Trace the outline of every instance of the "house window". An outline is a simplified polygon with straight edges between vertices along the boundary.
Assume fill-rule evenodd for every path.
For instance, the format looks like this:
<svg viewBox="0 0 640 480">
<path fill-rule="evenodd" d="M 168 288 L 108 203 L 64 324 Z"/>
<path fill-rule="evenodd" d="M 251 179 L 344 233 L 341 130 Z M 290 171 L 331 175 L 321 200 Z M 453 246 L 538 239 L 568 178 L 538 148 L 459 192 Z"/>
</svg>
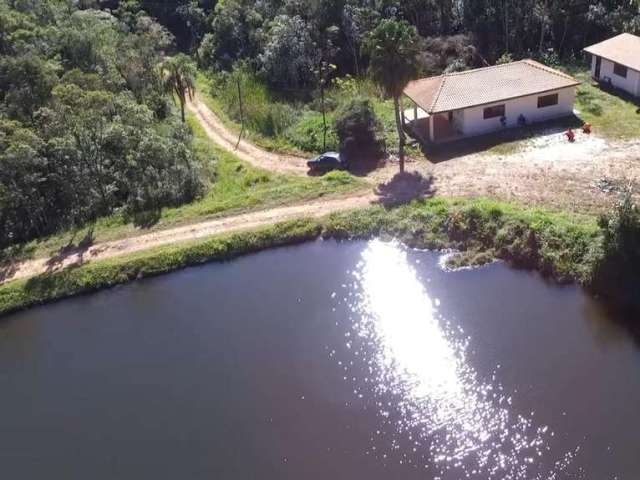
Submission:
<svg viewBox="0 0 640 480">
<path fill-rule="evenodd" d="M 485 108 L 484 111 L 484 119 L 489 119 L 493 118 L 504 117 L 505 115 L 505 105 L 503 104 Z"/>
<path fill-rule="evenodd" d="M 538 97 L 538 108 L 543 108 L 551 106 L 557 105 L 559 99 L 558 94 L 552 94 L 550 95 L 549 95 Z"/>
<path fill-rule="evenodd" d="M 627 77 L 627 73 L 628 71 L 627 67 L 616 63 L 614 63 L 614 67 L 613 70 L 614 74 L 620 77 L 625 78 Z"/>
</svg>

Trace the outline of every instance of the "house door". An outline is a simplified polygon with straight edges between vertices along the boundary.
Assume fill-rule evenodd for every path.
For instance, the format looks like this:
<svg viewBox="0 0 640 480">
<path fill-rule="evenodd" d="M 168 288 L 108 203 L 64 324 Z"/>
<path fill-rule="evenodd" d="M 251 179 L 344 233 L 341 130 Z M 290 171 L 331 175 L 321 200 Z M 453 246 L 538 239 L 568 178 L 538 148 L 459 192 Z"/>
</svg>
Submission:
<svg viewBox="0 0 640 480">
<path fill-rule="evenodd" d="M 600 79 L 601 63 L 601 57 L 597 56 L 596 59 L 594 77 L 597 81 L 598 80 Z"/>
</svg>

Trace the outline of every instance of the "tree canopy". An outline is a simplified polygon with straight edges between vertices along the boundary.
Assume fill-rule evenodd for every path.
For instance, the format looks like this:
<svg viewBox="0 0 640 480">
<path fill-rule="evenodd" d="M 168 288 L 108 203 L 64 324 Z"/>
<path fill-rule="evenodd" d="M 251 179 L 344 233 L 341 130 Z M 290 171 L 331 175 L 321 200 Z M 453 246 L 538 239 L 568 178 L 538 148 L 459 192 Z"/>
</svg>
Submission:
<svg viewBox="0 0 640 480">
<path fill-rule="evenodd" d="M 172 42 L 172 34 L 142 11 L 125 8 L 130 2 L 113 11 L 79 7 L 73 2 L 0 0 L 0 247 L 92 221 L 121 209 L 131 214 L 189 200 L 198 194 L 201 187 L 191 148 L 190 132 L 171 114 L 170 100 L 163 89 L 160 64 Z"/>
<path fill-rule="evenodd" d="M 366 49 L 370 57 L 371 71 L 373 77 L 389 96 L 393 97 L 396 122 L 399 141 L 399 149 L 400 171 L 404 173 L 404 149 L 405 137 L 402 124 L 399 99 L 408 82 L 416 77 L 418 72 L 418 57 L 419 51 L 417 30 L 407 22 L 393 19 L 385 19 L 378 24 L 368 37 L 366 43 Z"/>
</svg>

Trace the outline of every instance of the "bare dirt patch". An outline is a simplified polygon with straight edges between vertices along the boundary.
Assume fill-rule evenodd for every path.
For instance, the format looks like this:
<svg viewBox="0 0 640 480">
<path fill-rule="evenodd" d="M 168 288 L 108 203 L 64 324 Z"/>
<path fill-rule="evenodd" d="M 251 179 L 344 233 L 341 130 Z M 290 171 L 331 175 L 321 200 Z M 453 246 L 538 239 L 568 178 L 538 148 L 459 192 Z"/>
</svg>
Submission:
<svg viewBox="0 0 640 480">
<path fill-rule="evenodd" d="M 527 205 L 536 205 L 585 213 L 599 213 L 609 208 L 618 199 L 615 189 L 603 189 L 598 186 L 602 179 L 618 184 L 637 184 L 640 180 L 640 141 L 609 141 L 595 135 L 586 135 L 579 132 L 574 143 L 569 143 L 561 133 L 545 135 L 529 140 L 518 153 L 503 156 L 480 153 L 463 156 L 435 164 L 428 164 L 425 172 L 434 175 L 434 185 L 440 196 L 490 196 Z"/>
</svg>

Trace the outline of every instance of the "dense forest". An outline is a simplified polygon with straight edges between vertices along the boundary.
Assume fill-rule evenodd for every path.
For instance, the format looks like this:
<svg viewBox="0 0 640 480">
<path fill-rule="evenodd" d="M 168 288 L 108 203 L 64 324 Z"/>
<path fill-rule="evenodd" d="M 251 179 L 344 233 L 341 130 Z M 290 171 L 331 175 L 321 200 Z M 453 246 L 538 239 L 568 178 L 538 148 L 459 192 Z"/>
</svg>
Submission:
<svg viewBox="0 0 640 480">
<path fill-rule="evenodd" d="M 240 60 L 246 60 L 275 85 L 296 86 L 312 83 L 313 64 L 325 59 L 338 67 L 337 74 L 365 72 L 368 60 L 363 47 L 367 36 L 383 18 L 396 18 L 410 22 L 424 40 L 423 65 L 428 70 L 464 68 L 465 64 L 493 63 L 505 53 L 518 57 L 527 56 L 537 57 L 552 53 L 566 59 L 578 54 L 584 46 L 623 31 L 634 33 L 640 32 L 640 3 L 636 0 L 311 0 L 237 0 L 203 1 L 191 0 L 173 1 L 144 0 L 127 4 L 139 4 L 176 34 L 179 47 L 189 50 L 199 58 L 201 65 L 226 70 Z"/>
<path fill-rule="evenodd" d="M 189 201 L 202 193 L 203 183 L 192 147 L 191 134 L 173 100 L 177 92 L 168 85 L 176 68 L 192 68 L 185 56 L 178 65 L 166 60 L 182 51 L 219 82 L 238 72 L 264 96 L 303 98 L 305 102 L 318 102 L 318 92 L 332 83 L 341 93 L 361 94 L 364 85 L 353 83 L 377 71 L 384 76 L 384 62 L 374 66 L 368 42 L 386 20 L 398 20 L 418 42 L 416 75 L 454 71 L 530 55 L 548 63 L 575 61 L 584 46 L 622 31 L 640 33 L 640 0 L 122 0 L 0 0 L 0 247 L 87 223 L 117 210 L 133 214 Z M 310 115 L 311 125 L 286 125 L 296 147 L 312 152 L 327 145 L 327 140 L 310 142 L 320 117 Z M 378 122 L 371 110 L 371 98 L 344 105 L 330 94 L 326 100 L 348 118 L 356 111 L 375 129 Z M 265 130 L 279 130 L 277 107 L 269 103 Z M 377 107 L 384 122 L 394 124 L 393 113 Z M 293 119 L 291 107 L 283 104 L 282 121 Z M 235 98 L 235 82 L 230 89 L 229 110 Z"/>
<path fill-rule="evenodd" d="M 201 186 L 191 147 L 190 133 L 174 113 L 161 65 L 166 52 L 173 44 L 173 35 L 143 11 L 84 9 L 70 2 L 0 0 L 0 245 L 6 245 L 88 222 L 119 209 L 134 213 L 190 200 L 199 193 Z"/>
</svg>

